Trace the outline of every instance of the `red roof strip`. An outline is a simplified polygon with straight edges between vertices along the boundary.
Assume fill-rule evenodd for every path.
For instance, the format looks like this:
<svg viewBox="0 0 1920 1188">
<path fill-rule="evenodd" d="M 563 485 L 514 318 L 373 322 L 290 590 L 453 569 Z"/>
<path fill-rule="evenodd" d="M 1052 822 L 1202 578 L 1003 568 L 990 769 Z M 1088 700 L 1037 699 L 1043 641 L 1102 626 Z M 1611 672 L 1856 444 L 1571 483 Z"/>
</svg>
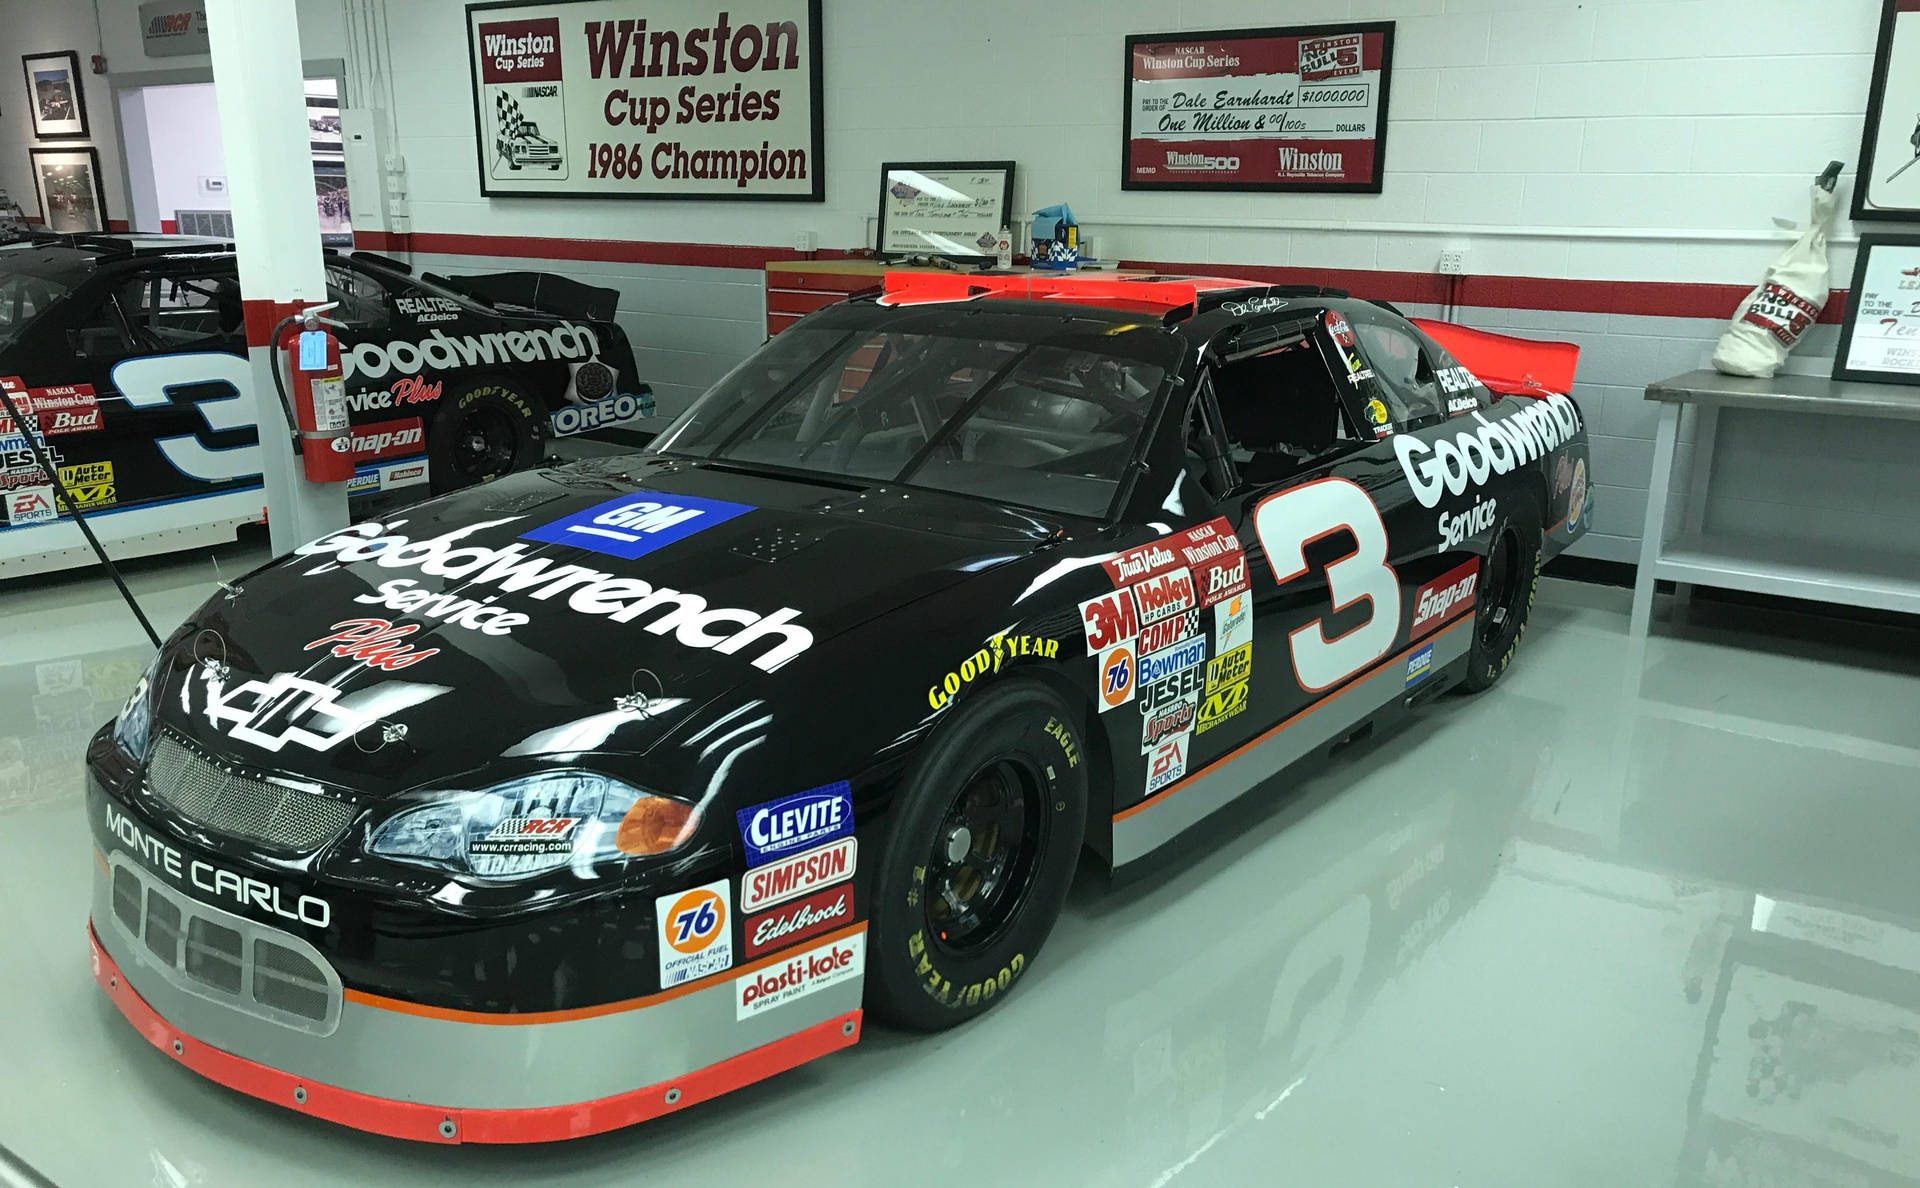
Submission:
<svg viewBox="0 0 1920 1188">
<path fill-rule="evenodd" d="M 896 271 L 885 274 L 883 304 L 895 305 L 966 300 L 984 297 L 1005 297 L 1060 300 L 1085 303 L 1118 303 L 1130 308 L 1173 309 L 1196 303 L 1199 292 L 1257 286 L 1259 282 L 1206 278 L 1154 279 L 1057 274 L 932 273 Z"/>
</svg>

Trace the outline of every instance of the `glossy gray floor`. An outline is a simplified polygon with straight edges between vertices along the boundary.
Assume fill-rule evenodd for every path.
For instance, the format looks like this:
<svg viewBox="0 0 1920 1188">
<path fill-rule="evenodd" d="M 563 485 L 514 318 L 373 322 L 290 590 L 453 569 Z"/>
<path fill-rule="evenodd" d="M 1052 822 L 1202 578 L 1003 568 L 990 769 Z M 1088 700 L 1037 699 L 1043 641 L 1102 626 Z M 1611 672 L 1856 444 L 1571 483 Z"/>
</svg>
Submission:
<svg viewBox="0 0 1920 1188">
<path fill-rule="evenodd" d="M 112 713 L 147 652 L 105 583 L 86 580 L 0 596 L 0 1140 L 61 1185 L 629 1184 L 1042 1185 L 1691 1185 L 1920 1183 L 1920 651 L 1911 635 L 1770 616 L 1669 627 L 1637 653 L 1625 638 L 1626 593 L 1547 581 L 1517 668 L 1489 695 L 1448 701 L 1228 830 L 1219 847 L 1116 893 L 1085 876 L 1045 956 L 1005 1006 L 958 1032 L 915 1038 L 874 1029 L 859 1047 L 667 1120 L 570 1145 L 517 1149 L 414 1147 L 322 1125 L 198 1080 L 137 1038 L 89 981 L 82 932 L 90 873 L 75 762 L 86 733 Z M 211 575 L 205 563 L 146 568 L 136 580 L 157 621 L 174 622 L 205 594 Z"/>
</svg>

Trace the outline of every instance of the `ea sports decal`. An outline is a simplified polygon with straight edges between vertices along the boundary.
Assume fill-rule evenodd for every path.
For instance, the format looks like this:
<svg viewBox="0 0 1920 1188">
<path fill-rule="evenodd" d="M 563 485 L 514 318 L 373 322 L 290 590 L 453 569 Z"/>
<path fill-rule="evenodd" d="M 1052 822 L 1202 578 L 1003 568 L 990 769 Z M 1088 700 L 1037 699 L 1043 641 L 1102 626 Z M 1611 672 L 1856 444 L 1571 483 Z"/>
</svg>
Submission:
<svg viewBox="0 0 1920 1188">
<path fill-rule="evenodd" d="M 665 989 L 730 968 L 733 963 L 729 880 L 724 878 L 701 887 L 657 897 L 660 986 Z"/>
<path fill-rule="evenodd" d="M 1146 792 L 1150 796 L 1170 786 L 1186 775 L 1188 752 L 1192 736 L 1188 734 L 1178 734 L 1159 744 L 1148 757 Z"/>
<path fill-rule="evenodd" d="M 758 866 L 826 842 L 848 836 L 853 832 L 854 816 L 849 783 L 844 780 L 735 812 L 749 866 Z"/>
<path fill-rule="evenodd" d="M 521 539 L 558 543 L 632 560 L 753 510 L 752 506 L 691 496 L 644 491 L 635 491 L 522 533 Z"/>
</svg>

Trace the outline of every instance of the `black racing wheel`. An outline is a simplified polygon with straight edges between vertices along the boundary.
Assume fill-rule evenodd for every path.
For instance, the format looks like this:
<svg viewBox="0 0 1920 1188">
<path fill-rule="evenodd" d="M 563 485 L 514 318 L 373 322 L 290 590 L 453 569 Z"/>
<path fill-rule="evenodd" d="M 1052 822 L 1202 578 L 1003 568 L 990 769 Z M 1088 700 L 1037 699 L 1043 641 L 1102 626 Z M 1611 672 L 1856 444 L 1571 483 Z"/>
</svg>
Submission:
<svg viewBox="0 0 1920 1188">
<path fill-rule="evenodd" d="M 510 383 L 496 376 L 480 376 L 449 392 L 441 402 L 428 430 L 429 479 L 434 495 L 488 481 L 537 464 L 543 454 L 543 419 L 533 402 Z"/>
<path fill-rule="evenodd" d="M 986 689 L 957 706 L 908 773 L 875 877 L 867 974 L 869 1007 L 891 1022 L 918 1030 L 943 1030 L 978 1015 L 1000 1000 L 1033 962 L 1065 903 L 1084 835 L 1087 794 L 1085 751 L 1073 714 L 1061 698 L 1039 682 L 1015 679 Z"/>
<path fill-rule="evenodd" d="M 1510 665 L 1523 635 L 1536 594 L 1543 557 L 1543 539 L 1540 512 L 1531 498 L 1517 495 L 1495 524 L 1488 553 L 1481 566 L 1467 672 L 1459 687 L 1464 692 L 1480 692 L 1495 684 Z"/>
</svg>

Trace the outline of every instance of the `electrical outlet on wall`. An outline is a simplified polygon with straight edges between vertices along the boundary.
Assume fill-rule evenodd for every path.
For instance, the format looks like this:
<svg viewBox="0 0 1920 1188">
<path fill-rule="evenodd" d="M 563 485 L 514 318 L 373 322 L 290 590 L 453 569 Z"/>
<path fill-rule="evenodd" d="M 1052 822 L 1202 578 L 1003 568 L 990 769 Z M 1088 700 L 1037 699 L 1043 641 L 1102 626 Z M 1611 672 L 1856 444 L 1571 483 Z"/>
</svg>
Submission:
<svg viewBox="0 0 1920 1188">
<path fill-rule="evenodd" d="M 1466 275 L 1469 249 L 1466 243 L 1448 245 L 1441 250 L 1436 271 L 1442 275 Z"/>
<path fill-rule="evenodd" d="M 793 250 L 804 253 L 809 253 L 817 250 L 817 238 L 816 233 L 810 230 L 794 232 L 793 243 Z"/>
</svg>

